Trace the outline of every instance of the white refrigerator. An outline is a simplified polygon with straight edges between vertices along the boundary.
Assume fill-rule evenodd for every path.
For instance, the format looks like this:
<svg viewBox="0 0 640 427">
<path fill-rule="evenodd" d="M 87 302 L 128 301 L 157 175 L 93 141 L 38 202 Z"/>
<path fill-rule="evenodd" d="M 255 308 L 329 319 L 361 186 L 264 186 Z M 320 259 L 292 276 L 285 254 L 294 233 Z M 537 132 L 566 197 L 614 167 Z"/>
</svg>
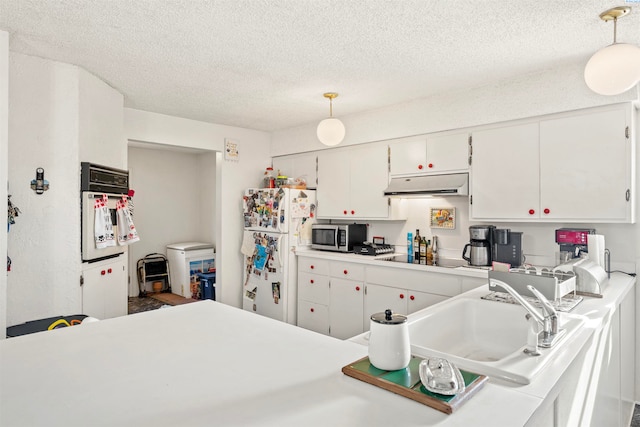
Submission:
<svg viewBox="0 0 640 427">
<path fill-rule="evenodd" d="M 295 325 L 297 321 L 297 265 L 295 249 L 302 246 L 309 246 L 311 242 L 311 224 L 315 221 L 316 209 L 316 195 L 314 190 L 300 189 L 260 189 L 255 188 L 246 190 L 243 197 L 244 227 L 243 239 L 241 251 L 244 257 L 243 290 L 243 309 Z"/>
</svg>

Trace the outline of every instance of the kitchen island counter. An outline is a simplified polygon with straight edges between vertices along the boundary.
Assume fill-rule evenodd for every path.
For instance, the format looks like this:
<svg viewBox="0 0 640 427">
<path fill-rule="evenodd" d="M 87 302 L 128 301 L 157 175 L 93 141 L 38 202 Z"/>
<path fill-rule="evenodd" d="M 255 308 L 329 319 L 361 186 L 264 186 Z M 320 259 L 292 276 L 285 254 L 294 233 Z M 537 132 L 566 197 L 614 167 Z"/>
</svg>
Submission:
<svg viewBox="0 0 640 427">
<path fill-rule="evenodd" d="M 339 340 L 212 301 L 194 303 L 8 339 L 0 342 L 0 426 L 180 426 L 201 425 L 320 426 L 427 425 L 450 426 L 522 426 L 540 404 L 541 399 L 490 383 L 450 416 L 421 404 L 341 374 L 341 367 L 367 355 L 367 347 L 351 342 Z"/>
</svg>

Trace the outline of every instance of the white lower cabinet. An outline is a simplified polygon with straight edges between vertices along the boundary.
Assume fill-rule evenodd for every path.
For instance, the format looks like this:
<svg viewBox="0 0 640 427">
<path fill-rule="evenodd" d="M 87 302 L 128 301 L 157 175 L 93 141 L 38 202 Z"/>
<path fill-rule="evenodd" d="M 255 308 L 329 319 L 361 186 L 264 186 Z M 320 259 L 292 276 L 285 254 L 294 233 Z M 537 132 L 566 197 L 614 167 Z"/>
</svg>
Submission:
<svg viewBox="0 0 640 427">
<path fill-rule="evenodd" d="M 370 316 L 375 313 L 390 309 L 396 313 L 409 314 L 445 300 L 460 293 L 463 278 L 454 275 L 376 266 L 358 263 L 328 260 L 301 256 L 298 263 L 298 326 L 338 338 L 347 339 L 369 330 Z M 486 283 L 486 279 L 471 278 L 467 285 L 469 289 Z"/>
<path fill-rule="evenodd" d="M 82 314 L 100 319 L 104 319 L 128 315 L 128 301 L 127 266 L 125 254 L 111 260 L 100 261 L 94 264 L 87 264 L 82 271 Z"/>
<path fill-rule="evenodd" d="M 427 307 L 445 300 L 450 296 L 445 296 L 410 290 L 371 284 L 367 284 L 366 289 L 364 314 L 364 331 L 369 330 L 369 321 L 372 314 L 385 311 L 387 309 L 391 309 L 394 313 L 398 313 L 407 315 Z"/>
</svg>

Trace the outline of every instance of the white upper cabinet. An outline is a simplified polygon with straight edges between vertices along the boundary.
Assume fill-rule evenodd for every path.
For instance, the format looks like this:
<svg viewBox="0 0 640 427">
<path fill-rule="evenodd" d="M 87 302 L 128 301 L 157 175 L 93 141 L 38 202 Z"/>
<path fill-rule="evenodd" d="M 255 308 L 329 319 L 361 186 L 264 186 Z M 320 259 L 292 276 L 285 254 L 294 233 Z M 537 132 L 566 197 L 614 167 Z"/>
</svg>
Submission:
<svg viewBox="0 0 640 427">
<path fill-rule="evenodd" d="M 539 207 L 539 135 L 537 122 L 484 130 L 473 133 L 470 192 L 472 196 L 470 209 L 471 217 L 478 220 L 538 218 Z"/>
<path fill-rule="evenodd" d="M 317 153 L 306 153 L 300 154 L 274 157 L 272 161 L 273 168 L 275 173 L 281 172 L 288 177 L 293 179 L 302 178 L 306 181 L 307 188 L 311 189 L 315 189 L 317 185 L 317 176 L 316 172 L 317 166 Z"/>
<path fill-rule="evenodd" d="M 468 133 L 449 133 L 407 138 L 391 141 L 389 145 L 390 149 L 390 174 L 394 176 L 421 175 L 432 173 L 442 173 L 468 171 Z"/>
<path fill-rule="evenodd" d="M 591 221 L 624 222 L 631 220 L 631 210 L 630 195 L 631 189 L 632 145 L 627 127 L 630 123 L 626 108 L 617 107 L 572 116 L 540 121 L 540 204 L 542 215 L 551 219 L 566 219 Z"/>
<path fill-rule="evenodd" d="M 633 195 L 634 156 L 635 151 L 632 133 L 631 105 L 625 104 L 561 114 L 517 124 L 472 132 L 472 147 L 470 215 L 472 220 L 531 220 L 589 222 L 634 222 Z"/>
<path fill-rule="evenodd" d="M 326 150 L 318 153 L 318 183 L 317 194 L 319 218 L 348 219 L 399 219 L 403 212 L 394 210 L 389 199 L 384 196 L 383 192 L 388 185 L 388 155 L 387 146 L 382 144 L 368 144 L 360 147 Z"/>
</svg>

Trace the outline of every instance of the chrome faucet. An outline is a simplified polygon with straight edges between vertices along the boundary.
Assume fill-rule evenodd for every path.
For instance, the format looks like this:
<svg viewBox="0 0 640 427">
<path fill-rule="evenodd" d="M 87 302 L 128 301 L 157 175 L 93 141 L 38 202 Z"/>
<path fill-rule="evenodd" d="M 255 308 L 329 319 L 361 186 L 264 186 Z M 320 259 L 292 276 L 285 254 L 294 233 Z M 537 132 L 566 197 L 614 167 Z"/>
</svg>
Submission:
<svg viewBox="0 0 640 427">
<path fill-rule="evenodd" d="M 500 280 L 489 278 L 489 288 L 501 287 L 505 290 L 522 306 L 526 309 L 528 313 L 526 317 L 530 325 L 527 346 L 523 352 L 532 355 L 539 355 L 537 347 L 550 348 L 564 335 L 565 330 L 558 328 L 558 317 L 557 312 L 548 300 L 536 289 L 532 286 L 528 284 L 527 289 L 532 292 L 539 301 L 542 307 L 542 314 L 509 285 Z M 542 327 L 542 331 L 539 331 L 539 327 Z"/>
</svg>

